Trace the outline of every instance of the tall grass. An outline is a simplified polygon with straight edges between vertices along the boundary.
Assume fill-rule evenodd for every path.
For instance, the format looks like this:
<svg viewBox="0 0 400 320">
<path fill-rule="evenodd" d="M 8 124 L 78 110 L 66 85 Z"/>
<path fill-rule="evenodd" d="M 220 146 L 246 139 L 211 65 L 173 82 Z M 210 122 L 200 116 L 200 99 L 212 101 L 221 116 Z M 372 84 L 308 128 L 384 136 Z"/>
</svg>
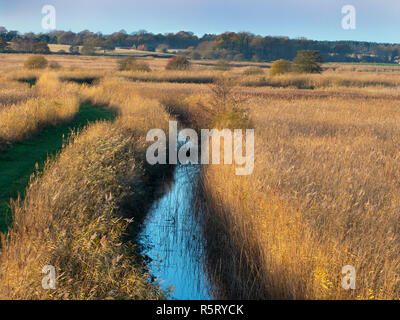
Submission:
<svg viewBox="0 0 400 320">
<path fill-rule="evenodd" d="M 119 214 L 119 205 L 133 192 L 142 192 L 139 186 L 132 190 L 131 179 L 142 177 L 140 163 L 134 161 L 132 155 L 135 149 L 133 139 L 127 136 L 122 130 L 108 123 L 100 123 L 91 126 L 72 141 L 55 161 L 47 164 L 43 176 L 34 179 L 29 186 L 25 200 L 15 202 L 13 206 L 14 222 L 13 227 L 8 236 L 3 238 L 2 249 L 0 259 L 2 267 L 0 273 L 0 296 L 4 298 L 19 299 L 96 299 L 113 298 L 132 299 L 155 298 L 159 296 L 157 289 L 147 282 L 145 273 L 136 267 L 133 247 L 125 243 L 123 238 L 128 223 Z M 56 268 L 57 276 L 56 290 L 44 290 L 41 285 L 43 276 L 41 272 L 44 265 L 52 265 Z"/>
<path fill-rule="evenodd" d="M 43 74 L 40 78 L 35 89 L 36 97 L 21 103 L 4 107 L 0 109 L 0 141 L 11 142 L 20 141 L 31 136 L 45 126 L 50 125 L 56 125 L 61 122 L 70 120 L 75 115 L 79 108 L 79 99 L 70 88 L 59 83 L 58 78 L 54 75 Z"/>
<path fill-rule="evenodd" d="M 400 88 L 400 83 L 398 74 L 368 73 L 340 72 L 325 72 L 327 73 L 317 75 L 313 74 L 302 75 L 296 74 L 287 74 L 273 77 L 253 76 L 243 77 L 242 79 L 238 79 L 238 83 L 243 86 L 256 86 L 285 87 L 301 89 L 334 88 L 351 88 L 355 89 L 360 88 L 372 88 L 376 87 L 387 88 Z"/>
<path fill-rule="evenodd" d="M 267 85 L 292 89 L 268 89 L 220 85 L 210 94 L 208 83 L 222 74 L 215 72 L 176 72 L 144 74 L 96 72 L 100 82 L 90 86 L 59 82 L 58 77 L 81 76 L 87 72 L 44 73 L 32 90 L 34 97 L 0 108 L 0 141 L 19 141 L 38 131 L 42 126 L 68 120 L 75 112 L 79 101 L 88 101 L 115 109 L 119 115 L 115 122 L 94 124 L 74 139 L 54 161 L 49 161 L 43 174 L 32 179 L 25 200 L 14 202 L 15 223 L 7 239 L 3 236 L 0 277 L 0 297 L 23 298 L 158 298 L 161 292 L 147 281 L 146 276 L 134 257 L 135 251 L 124 240 L 127 230 L 125 205 L 129 199 L 147 199 L 145 185 L 150 178 L 143 157 L 147 144 L 144 137 L 149 129 L 156 128 L 167 130 L 169 117 L 165 110 L 198 129 L 214 126 L 255 129 L 255 169 L 251 176 L 237 176 L 231 165 L 211 165 L 202 168 L 202 213 L 210 270 L 222 298 L 272 299 L 399 299 L 400 260 L 397 253 L 400 249 L 399 226 L 399 177 L 400 118 L 397 93 L 400 83 L 395 72 L 361 72 L 355 75 L 346 68 L 335 72 L 327 71 L 321 75 L 290 75 L 272 78 L 230 73 L 236 85 Z M 46 291 L 41 288 L 41 267 L 46 264 L 55 264 L 58 276 L 56 291 Z M 352 264 L 356 269 L 356 290 L 343 290 L 341 268 Z M 296 88 L 315 88 L 317 94 L 310 94 Z M 390 91 L 390 95 L 373 94 L 369 91 Z M 346 88 L 353 91 L 339 95 Z M 166 81 L 194 83 L 161 83 Z"/>
<path fill-rule="evenodd" d="M 0 297 L 11 299 L 154 299 L 165 296 L 155 284 L 150 283 L 144 267 L 136 258 L 136 250 L 128 240 L 128 226 L 137 223 L 137 214 L 144 214 L 139 208 L 146 208 L 142 201 L 150 199 L 147 181 L 150 174 L 144 162 L 144 151 L 148 144 L 145 140 L 147 131 L 152 127 L 164 128 L 168 126 L 168 116 L 157 101 L 141 98 L 132 89 L 131 84 L 115 80 L 94 87 L 71 85 L 79 94 L 82 100 L 92 100 L 96 102 L 109 104 L 119 111 L 119 117 L 112 123 L 99 123 L 91 125 L 78 135 L 74 135 L 58 157 L 47 162 L 43 173 L 33 177 L 23 200 L 16 200 L 12 206 L 14 221 L 8 234 L 2 236 L 0 283 Z M 44 265 L 53 265 L 57 273 L 56 290 L 43 290 L 41 283 L 44 276 L 41 272 Z M 52 86 L 43 86 L 40 80 L 37 88 L 43 96 L 51 93 Z"/>
<path fill-rule="evenodd" d="M 0 81 L 0 109 L 11 105 L 20 103 L 25 102 L 35 96 L 33 91 L 29 89 L 29 85 L 15 81 L 3 78 Z"/>
<path fill-rule="evenodd" d="M 222 275 L 221 293 L 227 297 L 260 299 L 399 299 L 398 274 L 400 270 L 400 260 L 397 254 L 400 248 L 398 207 L 399 199 L 398 173 L 399 125 L 398 104 L 394 101 L 374 99 L 345 99 L 332 96 L 328 99 L 254 99 L 249 102 L 251 116 L 256 132 L 256 159 L 254 173 L 248 177 L 236 176 L 230 166 L 209 165 L 203 172 L 203 184 L 205 201 L 209 214 L 205 215 L 206 232 L 214 273 Z M 356 269 L 356 290 L 345 291 L 340 282 L 344 276 L 341 272 L 344 265 L 353 265 Z"/>
</svg>

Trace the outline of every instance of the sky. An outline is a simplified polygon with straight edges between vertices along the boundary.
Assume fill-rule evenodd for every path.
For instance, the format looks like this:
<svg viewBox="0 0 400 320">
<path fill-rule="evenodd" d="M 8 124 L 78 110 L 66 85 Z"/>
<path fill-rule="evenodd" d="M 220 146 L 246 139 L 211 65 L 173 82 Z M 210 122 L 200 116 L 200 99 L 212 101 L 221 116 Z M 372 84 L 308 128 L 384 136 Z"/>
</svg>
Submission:
<svg viewBox="0 0 400 320">
<path fill-rule="evenodd" d="M 287 36 L 291 38 L 303 37 L 315 40 L 348 40 L 369 41 L 385 43 L 400 43 L 400 0 L 141 0 L 0 0 L 0 25 L 10 30 L 17 30 L 21 32 L 48 32 L 42 28 L 42 6 L 53 5 L 56 10 L 56 29 L 61 30 L 78 32 L 86 29 L 94 32 L 111 33 L 124 29 L 129 33 L 142 29 L 155 33 L 177 32 L 182 30 L 191 31 L 200 36 L 206 33 L 218 34 L 228 31 L 245 31 L 266 36 Z M 342 8 L 346 5 L 352 5 L 355 9 L 355 29 L 343 29 L 342 24 Z"/>
</svg>

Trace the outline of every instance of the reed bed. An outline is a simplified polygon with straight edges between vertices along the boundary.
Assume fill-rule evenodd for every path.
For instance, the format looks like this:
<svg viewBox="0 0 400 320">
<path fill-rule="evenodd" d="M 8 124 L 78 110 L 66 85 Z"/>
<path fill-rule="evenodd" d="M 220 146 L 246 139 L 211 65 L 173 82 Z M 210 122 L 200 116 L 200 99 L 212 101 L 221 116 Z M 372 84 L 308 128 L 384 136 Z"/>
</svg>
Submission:
<svg viewBox="0 0 400 320">
<path fill-rule="evenodd" d="M 0 79 L 0 109 L 4 108 L 4 107 L 25 102 L 30 99 L 35 97 L 34 91 L 30 90 L 29 85 L 3 78 L 4 79 Z"/>
<path fill-rule="evenodd" d="M 240 101 L 249 118 L 245 125 L 255 128 L 255 170 L 250 176 L 236 176 L 232 165 L 203 165 L 201 181 L 202 193 L 198 198 L 204 225 L 210 274 L 217 285 L 221 298 L 262 299 L 399 299 L 400 248 L 399 227 L 399 152 L 400 148 L 399 78 L 395 69 L 365 66 L 357 67 L 357 74 L 347 66 L 317 75 L 247 76 L 234 70 L 229 72 L 203 70 L 138 73 L 110 71 L 64 70 L 57 72 L 9 72 L 7 76 L 14 79 L 36 75 L 37 84 L 29 91 L 26 84 L 21 84 L 21 97 L 9 97 L 0 110 L 0 141 L 21 141 L 47 125 L 56 125 L 73 117 L 82 101 L 117 110 L 118 118 L 112 123 L 99 123 L 91 125 L 81 133 L 72 137 L 69 143 L 55 159 L 49 160 L 43 173 L 33 177 L 24 200 L 16 200 L 13 205 L 15 220 L 8 236 L 3 236 L 0 257 L 0 296 L 17 299 L 48 299 L 161 298 L 163 293 L 146 280 L 146 272 L 135 257 L 135 249 L 125 241 L 129 225 L 124 218 L 134 218 L 131 227 L 146 210 L 142 200 L 150 201 L 148 184 L 158 184 L 145 162 L 144 155 L 148 143 L 144 139 L 149 129 L 158 128 L 168 131 L 168 112 L 196 129 L 218 126 L 218 121 L 229 127 L 229 107 L 223 115 L 215 109 L 217 100 L 210 93 L 210 82 L 221 77 L 231 78 L 233 101 Z M 46 264 L 55 265 L 57 272 L 57 290 L 49 291 L 41 289 L 41 267 Z M 356 267 L 356 290 L 344 290 L 341 284 L 345 264 Z M 80 85 L 64 80 L 96 77 L 97 81 L 90 85 Z M 14 90 L 19 84 L 14 83 L 3 90 Z M 165 61 L 156 61 L 160 69 Z"/>
<path fill-rule="evenodd" d="M 332 96 L 328 99 L 273 99 L 251 98 L 248 103 L 256 134 L 255 169 L 252 175 L 246 177 L 236 176 L 231 166 L 209 165 L 203 171 L 203 190 L 208 214 L 204 217 L 213 274 L 219 274 L 221 293 L 223 297 L 255 299 L 399 299 L 399 284 L 400 260 L 397 254 L 400 248 L 398 207 L 399 203 L 399 172 L 398 168 L 399 152 L 399 105 L 396 100 L 366 99 L 351 99 Z M 351 265 L 356 268 L 356 289 L 347 291 L 342 288 L 342 266 Z"/>
<path fill-rule="evenodd" d="M 72 119 L 79 109 L 79 100 L 71 86 L 63 85 L 59 82 L 57 75 L 44 73 L 39 79 L 37 85 L 34 90 L 30 89 L 35 97 L 24 102 L 4 107 L 0 109 L 0 140 L 6 143 L 20 141 L 28 138 L 40 130 L 45 126 L 50 125 L 56 125 L 61 122 L 68 121 Z"/>
<path fill-rule="evenodd" d="M 128 222 L 119 215 L 118 208 L 130 193 L 141 192 L 140 187 L 132 189 L 130 180 L 142 177 L 140 163 L 133 160 L 134 142 L 123 130 L 107 123 L 100 123 L 91 126 L 72 140 L 56 160 L 47 164 L 43 175 L 32 180 L 24 201 L 17 201 L 13 204 L 14 224 L 8 235 L 3 238 L 0 259 L 2 266 L 0 273 L 0 297 L 10 299 L 104 299 L 108 298 L 129 299 L 154 299 L 160 295 L 156 288 L 146 280 L 146 273 L 140 269 L 135 261 L 134 248 L 123 242 Z M 57 279 L 55 289 L 46 290 L 42 288 L 42 267 L 49 264 L 55 267 Z"/>
<path fill-rule="evenodd" d="M 149 172 L 145 167 L 144 151 L 148 144 L 145 140 L 147 131 L 154 127 L 167 129 L 168 117 L 158 101 L 142 98 L 132 90 L 132 84 L 114 80 L 99 86 L 71 85 L 79 94 L 82 99 L 110 105 L 119 111 L 119 116 L 113 123 L 103 122 L 90 125 L 79 134 L 73 135 L 61 153 L 54 159 L 49 159 L 43 172 L 32 177 L 23 200 L 18 199 L 12 203 L 14 221 L 8 234 L 2 236 L 0 283 L 0 297 L 10 299 L 156 299 L 164 297 L 164 293 L 159 290 L 156 284 L 149 282 L 147 272 L 137 258 L 134 246 L 128 240 L 128 227 L 136 222 L 136 214 L 144 214 L 139 208 L 145 208 L 143 201 L 150 199 L 147 181 Z M 42 268 L 46 265 L 53 265 L 57 271 L 56 289 L 46 290 L 42 288 Z M 37 89 L 46 94 L 53 89 L 38 82 Z"/>
<path fill-rule="evenodd" d="M 89 71 L 94 70 L 113 70 L 117 67 L 116 58 L 99 56 L 82 56 L 58 54 L 52 54 L 50 55 L 44 55 L 49 62 L 49 63 L 54 62 L 58 63 L 62 69 L 67 70 L 85 70 Z M 24 69 L 24 64 L 25 60 L 33 54 L 23 54 L 19 53 L 13 54 L 4 54 L 3 52 L 0 56 L 0 70 L 3 72 L 9 72 L 13 73 L 17 70 L 19 72 L 27 72 Z"/>
<path fill-rule="evenodd" d="M 362 73 L 345 71 L 343 72 L 326 72 L 322 74 L 291 74 L 287 74 L 273 77 L 269 76 L 250 76 L 244 77 L 238 80 L 238 83 L 243 86 L 251 86 L 258 87 L 267 86 L 281 88 L 311 89 L 342 88 L 350 88 L 354 89 L 361 88 L 394 88 L 398 89 L 400 85 L 399 73 L 371 73 L 366 72 Z"/>
</svg>

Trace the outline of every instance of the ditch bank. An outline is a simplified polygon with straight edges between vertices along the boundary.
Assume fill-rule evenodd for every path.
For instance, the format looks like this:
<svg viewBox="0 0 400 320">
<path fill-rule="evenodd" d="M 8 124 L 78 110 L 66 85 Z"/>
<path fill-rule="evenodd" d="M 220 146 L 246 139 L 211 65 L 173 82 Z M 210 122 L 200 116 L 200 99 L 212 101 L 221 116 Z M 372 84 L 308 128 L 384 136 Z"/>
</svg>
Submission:
<svg viewBox="0 0 400 320">
<path fill-rule="evenodd" d="M 269 295 L 265 290 L 265 283 L 257 283 L 260 278 L 260 258 L 257 248 L 250 242 L 240 236 L 247 232 L 251 233 L 251 223 L 244 224 L 242 220 L 238 220 L 231 211 L 218 196 L 216 191 L 213 187 L 213 173 L 233 169 L 233 166 L 219 165 L 178 165 L 175 180 L 177 181 L 149 215 L 149 219 L 154 218 L 156 222 L 149 222 L 148 228 L 144 232 L 145 237 L 153 232 L 154 249 L 150 249 L 150 254 L 155 257 L 154 262 L 150 262 L 150 267 L 157 270 L 156 274 L 160 279 L 166 280 L 164 286 L 176 286 L 176 295 L 172 298 L 191 299 L 265 299 Z M 173 97 L 163 100 L 163 104 L 167 112 L 179 120 L 182 124 L 199 132 L 200 128 L 208 128 L 215 120 L 215 115 L 211 114 L 205 109 L 200 109 Z M 234 169 L 229 173 L 235 175 Z M 155 236 L 156 231 L 161 234 Z"/>
<path fill-rule="evenodd" d="M 202 220 L 198 208 L 200 178 L 201 170 L 200 165 L 188 164 L 183 164 L 179 162 L 174 166 L 169 166 L 173 176 L 159 184 L 159 197 L 155 200 L 145 216 L 135 240 L 153 281 L 166 293 L 168 298 L 174 300 L 209 300 L 217 298 L 215 289 L 208 273 L 209 268 L 206 264 L 205 240 L 203 235 Z M 187 105 L 174 98 L 164 98 L 159 101 L 169 115 L 178 121 L 178 127 L 198 127 L 199 123 L 194 123 L 187 109 Z M 187 141 L 177 139 L 178 151 Z M 159 168 L 167 166 L 165 165 L 158 165 Z"/>
<path fill-rule="evenodd" d="M 12 223 L 12 218 L 9 203 L 10 198 L 15 199 L 19 194 L 23 197 L 31 176 L 33 173 L 42 171 L 47 158 L 55 155 L 61 150 L 71 132 L 77 132 L 89 123 L 101 120 L 113 120 L 116 115 L 112 110 L 98 107 L 89 103 L 85 103 L 80 106 L 79 110 L 72 121 L 55 126 L 49 126 L 40 131 L 37 135 L 30 139 L 14 143 L 4 152 L 0 153 L 0 232 L 7 232 L 7 228 Z"/>
</svg>

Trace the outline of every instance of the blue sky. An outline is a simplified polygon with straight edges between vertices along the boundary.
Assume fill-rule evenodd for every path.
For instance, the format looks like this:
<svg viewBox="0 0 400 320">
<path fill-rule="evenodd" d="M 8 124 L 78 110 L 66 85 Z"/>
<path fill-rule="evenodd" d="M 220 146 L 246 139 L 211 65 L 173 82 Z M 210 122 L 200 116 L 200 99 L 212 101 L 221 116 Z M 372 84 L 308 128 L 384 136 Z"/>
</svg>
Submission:
<svg viewBox="0 0 400 320">
<path fill-rule="evenodd" d="M 44 32 L 41 27 L 42 16 L 41 9 L 46 4 L 55 5 L 57 29 L 64 30 L 81 31 L 85 29 L 95 32 L 100 31 L 106 34 L 125 29 L 128 33 L 141 29 L 157 33 L 175 32 L 180 30 L 191 31 L 199 35 L 206 33 L 221 33 L 227 31 L 248 31 L 256 34 L 277 36 L 302 37 L 318 40 L 352 40 L 400 43 L 400 0 L 208 0 L 149 0 L 143 1 L 129 0 L 0 0 L 0 26 L 4 26 L 9 30 Z M 341 8 L 345 5 L 353 5 L 356 9 L 356 30 L 344 30 L 341 26 L 342 15 Z"/>
</svg>

